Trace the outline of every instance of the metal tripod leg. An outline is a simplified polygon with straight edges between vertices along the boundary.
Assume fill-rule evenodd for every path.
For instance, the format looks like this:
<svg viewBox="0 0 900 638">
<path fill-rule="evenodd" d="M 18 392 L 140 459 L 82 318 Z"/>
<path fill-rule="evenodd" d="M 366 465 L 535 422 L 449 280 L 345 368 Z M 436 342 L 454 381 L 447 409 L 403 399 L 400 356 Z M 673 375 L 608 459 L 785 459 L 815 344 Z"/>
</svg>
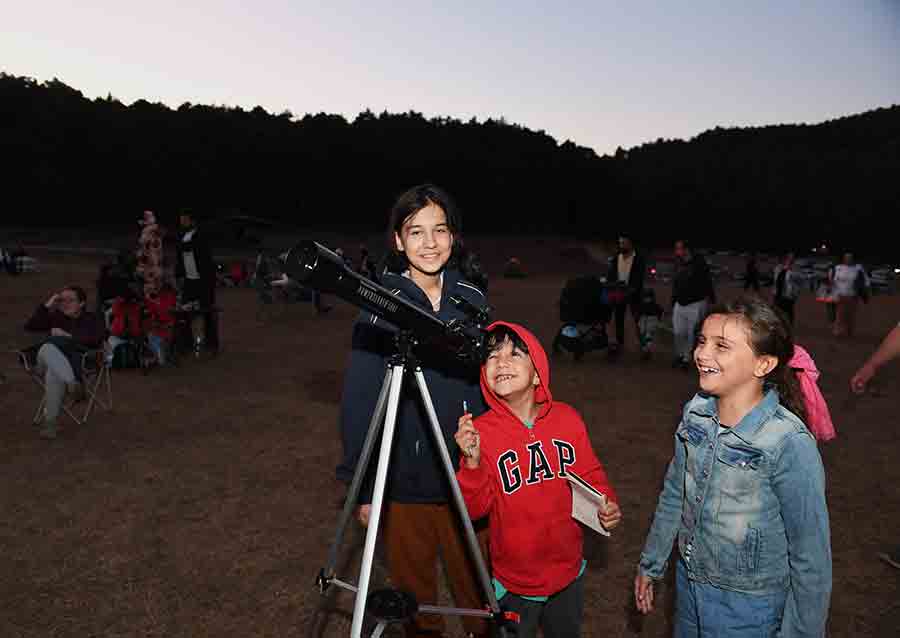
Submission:
<svg viewBox="0 0 900 638">
<path fill-rule="evenodd" d="M 325 580 L 320 580 L 320 589 L 323 593 L 327 585 L 328 579 L 332 579 L 335 575 L 335 569 L 346 528 L 352 517 L 354 511 L 358 505 L 357 500 L 361 487 L 369 466 L 370 459 L 375 443 L 383 425 L 389 388 L 393 373 L 391 368 L 387 367 L 383 383 L 356 468 L 348 491 L 343 509 L 339 519 L 336 535 L 328 555 L 327 563 L 321 575 Z"/>
<path fill-rule="evenodd" d="M 383 505 L 383 500 L 395 428 L 404 368 L 403 364 L 393 365 L 389 372 L 390 380 L 386 414 L 383 429 L 370 516 L 367 528 L 358 583 L 358 589 L 355 601 L 351 627 L 351 638 L 362 638 L 361 633 L 367 599 L 375 547 Z"/>
<path fill-rule="evenodd" d="M 431 425 L 435 446 L 439 453 L 447 475 L 453 498 L 454 503 L 462 521 L 466 541 L 483 590 L 487 598 L 491 612 L 499 615 L 500 607 L 495 595 L 492 581 L 483 556 L 466 506 L 456 478 L 456 473 L 450 458 L 443 433 L 421 368 L 415 367 L 414 375 Z M 505 635 L 505 628 L 500 627 L 501 636 Z"/>
</svg>

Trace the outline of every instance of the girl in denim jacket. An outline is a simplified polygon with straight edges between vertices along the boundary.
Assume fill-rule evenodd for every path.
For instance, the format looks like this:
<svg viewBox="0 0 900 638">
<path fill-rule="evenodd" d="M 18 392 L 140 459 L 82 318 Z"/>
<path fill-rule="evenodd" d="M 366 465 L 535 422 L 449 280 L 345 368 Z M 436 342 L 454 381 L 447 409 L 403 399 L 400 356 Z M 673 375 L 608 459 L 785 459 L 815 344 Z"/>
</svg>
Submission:
<svg viewBox="0 0 900 638">
<path fill-rule="evenodd" d="M 770 305 L 752 297 L 714 308 L 704 321 L 693 356 L 700 378 L 700 392 L 687 404 L 675 437 L 675 454 L 669 466 L 652 525 L 642 553 L 635 582 L 636 605 L 643 614 L 652 610 L 654 601 L 653 581 L 663 576 L 673 543 L 677 541 L 675 638 L 715 636 L 720 638 L 774 636 L 786 638 L 824 636 L 832 582 L 829 523 L 822 463 L 815 440 L 805 426 L 806 410 L 796 371 L 789 366 L 794 350 L 790 326 Z"/>
</svg>

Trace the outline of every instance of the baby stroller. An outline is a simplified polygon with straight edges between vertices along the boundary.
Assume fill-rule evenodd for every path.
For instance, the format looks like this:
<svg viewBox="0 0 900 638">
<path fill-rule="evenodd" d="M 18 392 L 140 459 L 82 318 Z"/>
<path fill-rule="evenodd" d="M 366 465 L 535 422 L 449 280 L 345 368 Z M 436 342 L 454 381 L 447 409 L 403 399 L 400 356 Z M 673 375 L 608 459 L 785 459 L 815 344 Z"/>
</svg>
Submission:
<svg viewBox="0 0 900 638">
<path fill-rule="evenodd" d="M 608 345 L 606 326 L 613 314 L 607 287 L 597 276 L 585 275 L 568 280 L 563 289 L 559 301 L 561 328 L 553 340 L 552 349 L 553 354 L 557 355 L 564 351 L 571 353 L 576 361 L 580 361 L 586 352 L 605 349 Z"/>
</svg>

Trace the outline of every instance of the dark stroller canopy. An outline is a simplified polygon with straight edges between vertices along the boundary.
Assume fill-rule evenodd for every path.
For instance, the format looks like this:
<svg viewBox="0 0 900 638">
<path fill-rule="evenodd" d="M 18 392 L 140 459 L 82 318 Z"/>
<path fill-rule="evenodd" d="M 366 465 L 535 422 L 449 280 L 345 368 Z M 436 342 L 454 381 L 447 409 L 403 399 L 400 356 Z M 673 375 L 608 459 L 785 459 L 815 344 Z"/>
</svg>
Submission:
<svg viewBox="0 0 900 638">
<path fill-rule="evenodd" d="M 611 309 L 609 303 L 605 284 L 595 275 L 584 275 L 569 279 L 564 286 L 559 300 L 560 314 L 560 320 L 565 323 L 581 323 L 592 324 L 608 322 L 611 316 Z"/>
</svg>

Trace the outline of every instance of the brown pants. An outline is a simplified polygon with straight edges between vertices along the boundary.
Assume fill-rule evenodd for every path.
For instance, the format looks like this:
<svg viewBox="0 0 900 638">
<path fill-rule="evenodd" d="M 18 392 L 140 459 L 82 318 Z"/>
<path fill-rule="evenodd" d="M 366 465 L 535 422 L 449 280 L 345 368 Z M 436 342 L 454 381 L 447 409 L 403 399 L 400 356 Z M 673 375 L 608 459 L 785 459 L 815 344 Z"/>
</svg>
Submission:
<svg viewBox="0 0 900 638">
<path fill-rule="evenodd" d="M 436 560 L 440 552 L 444 561 L 456 607 L 482 609 L 486 608 L 486 596 L 481 590 L 474 564 L 470 557 L 457 514 L 448 504 L 410 504 L 390 502 L 386 524 L 386 541 L 389 569 L 394 587 L 413 593 L 420 604 L 438 604 Z M 413 632 L 408 631 L 407 636 L 431 636 L 444 630 L 443 618 L 437 615 L 423 614 L 416 618 Z M 462 617 L 465 631 L 478 635 L 487 633 L 487 622 L 476 618 Z M 486 542 L 486 529 L 478 536 L 483 548 Z"/>
</svg>

